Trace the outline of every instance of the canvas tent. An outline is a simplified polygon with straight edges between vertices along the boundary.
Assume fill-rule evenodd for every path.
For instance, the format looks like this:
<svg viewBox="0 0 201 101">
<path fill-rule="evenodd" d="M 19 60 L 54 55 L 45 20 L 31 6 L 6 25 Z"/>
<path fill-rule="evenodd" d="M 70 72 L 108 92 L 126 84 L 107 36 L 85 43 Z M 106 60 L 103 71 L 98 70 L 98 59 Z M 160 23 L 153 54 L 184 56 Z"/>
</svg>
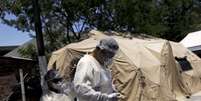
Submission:
<svg viewBox="0 0 201 101">
<path fill-rule="evenodd" d="M 114 38 L 119 44 L 120 48 L 117 54 L 111 67 L 112 72 L 115 83 L 117 90 L 125 97 L 120 101 L 175 101 L 198 91 L 201 90 L 201 79 L 200 81 L 201 73 L 201 68 L 199 68 L 201 61 L 198 57 L 178 43 L 170 42 L 166 40 L 158 39 L 151 39 L 147 38 L 143 39 L 135 38 L 130 39 L 119 36 L 113 35 L 115 36 L 109 36 Z M 52 68 L 54 64 L 62 75 L 68 75 L 69 70 L 68 66 L 71 60 L 76 57 L 80 57 L 84 54 L 92 52 L 99 40 L 105 37 L 108 37 L 101 32 L 93 30 L 89 33 L 94 34 L 87 39 L 77 43 L 73 43 L 66 46 L 52 53 L 52 55 L 49 61 L 48 68 Z M 192 68 L 187 71 L 183 71 L 179 62 L 175 60 L 175 57 L 179 58 L 185 58 L 190 64 Z"/>
<path fill-rule="evenodd" d="M 194 32 L 190 33 L 182 40 L 179 42 L 181 43 L 186 47 L 193 51 L 200 50 L 201 50 L 201 31 L 196 31 L 198 32 Z"/>
<path fill-rule="evenodd" d="M 201 31 L 196 31 L 198 32 L 193 32 L 188 34 L 184 39 L 179 42 L 184 45 L 184 47 L 188 48 L 189 49 L 194 52 L 201 57 Z"/>
</svg>

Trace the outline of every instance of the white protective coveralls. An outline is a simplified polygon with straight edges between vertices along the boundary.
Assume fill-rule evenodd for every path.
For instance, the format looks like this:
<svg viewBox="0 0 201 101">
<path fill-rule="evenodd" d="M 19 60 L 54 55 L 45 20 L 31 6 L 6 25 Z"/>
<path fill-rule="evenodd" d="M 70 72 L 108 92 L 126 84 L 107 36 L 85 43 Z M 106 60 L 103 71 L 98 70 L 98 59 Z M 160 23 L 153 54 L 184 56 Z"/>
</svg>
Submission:
<svg viewBox="0 0 201 101">
<path fill-rule="evenodd" d="M 112 84 L 112 80 L 111 73 L 109 69 L 99 64 L 99 63 L 93 56 L 89 55 L 84 55 L 84 57 L 82 57 L 78 63 L 74 79 L 74 84 L 76 95 L 78 101 L 110 101 L 109 97 L 108 96 L 109 94 L 114 93 L 114 88 Z"/>
<path fill-rule="evenodd" d="M 49 91 L 47 94 L 43 95 L 40 101 L 74 101 L 72 100 L 71 99 L 70 97 L 65 95 L 66 94 L 59 94 L 52 91 Z"/>
<path fill-rule="evenodd" d="M 52 91 L 49 90 L 47 94 L 45 94 L 42 96 L 40 101 L 74 101 L 75 96 L 72 82 L 66 82 L 61 85 L 61 86 L 63 89 L 64 90 L 60 93 L 56 93 Z"/>
</svg>

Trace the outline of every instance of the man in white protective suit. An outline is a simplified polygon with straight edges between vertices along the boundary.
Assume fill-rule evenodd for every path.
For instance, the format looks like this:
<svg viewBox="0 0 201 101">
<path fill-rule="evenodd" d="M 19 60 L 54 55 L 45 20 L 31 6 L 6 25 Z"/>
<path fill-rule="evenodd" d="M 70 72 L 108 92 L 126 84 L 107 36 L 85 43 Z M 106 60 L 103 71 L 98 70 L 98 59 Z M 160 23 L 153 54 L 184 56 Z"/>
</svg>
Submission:
<svg viewBox="0 0 201 101">
<path fill-rule="evenodd" d="M 114 87 L 112 83 L 112 80 L 111 73 L 108 67 L 112 62 L 113 58 L 118 50 L 119 48 L 118 43 L 113 38 L 107 37 L 109 38 L 102 39 L 96 47 L 92 54 L 88 54 L 83 56 L 78 62 L 75 74 L 74 81 L 73 81 L 75 89 L 77 101 L 116 101 L 120 96 L 120 94 L 116 92 L 115 93 Z"/>
</svg>

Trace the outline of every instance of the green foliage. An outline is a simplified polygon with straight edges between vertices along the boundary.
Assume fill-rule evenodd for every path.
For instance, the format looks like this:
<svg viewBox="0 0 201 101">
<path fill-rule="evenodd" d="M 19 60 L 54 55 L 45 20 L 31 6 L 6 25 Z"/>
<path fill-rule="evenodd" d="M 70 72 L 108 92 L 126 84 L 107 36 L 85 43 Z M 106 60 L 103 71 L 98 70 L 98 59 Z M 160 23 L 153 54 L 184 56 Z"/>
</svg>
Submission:
<svg viewBox="0 0 201 101">
<path fill-rule="evenodd" d="M 37 57 L 36 48 L 34 44 L 29 44 L 29 45 L 23 48 L 21 48 L 17 51 L 25 58 L 30 58 L 36 60 L 37 59 L 36 55 Z"/>
<path fill-rule="evenodd" d="M 151 35 L 163 38 L 170 40 L 177 41 L 181 40 L 188 32 L 196 31 L 201 29 L 201 21 L 200 17 L 201 9 L 201 4 L 200 0 L 39 0 L 40 6 L 43 33 L 46 40 L 46 47 L 49 48 L 48 52 L 53 51 L 73 41 L 78 40 L 81 38 L 82 33 L 89 29 L 95 28 L 99 30 L 106 31 L 112 30 L 121 32 L 142 33 Z M 1 2 L 0 15 L 3 22 L 9 25 L 17 28 L 23 31 L 34 31 L 33 16 L 34 18 L 33 11 L 32 0 L 3 0 Z M 11 14 L 17 17 L 15 19 L 7 19 L 5 14 Z"/>
</svg>

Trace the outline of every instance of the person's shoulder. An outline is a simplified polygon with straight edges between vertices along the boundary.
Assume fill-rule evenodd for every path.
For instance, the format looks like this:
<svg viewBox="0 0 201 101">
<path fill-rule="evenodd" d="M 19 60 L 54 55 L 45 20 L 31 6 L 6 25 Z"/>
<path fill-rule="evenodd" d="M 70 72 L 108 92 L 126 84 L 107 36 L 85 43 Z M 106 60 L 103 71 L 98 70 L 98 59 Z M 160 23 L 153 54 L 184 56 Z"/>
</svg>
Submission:
<svg viewBox="0 0 201 101">
<path fill-rule="evenodd" d="M 87 62 L 91 62 L 92 60 L 92 56 L 87 54 L 83 56 L 79 61 L 80 62 L 85 62 L 83 63 Z"/>
</svg>

